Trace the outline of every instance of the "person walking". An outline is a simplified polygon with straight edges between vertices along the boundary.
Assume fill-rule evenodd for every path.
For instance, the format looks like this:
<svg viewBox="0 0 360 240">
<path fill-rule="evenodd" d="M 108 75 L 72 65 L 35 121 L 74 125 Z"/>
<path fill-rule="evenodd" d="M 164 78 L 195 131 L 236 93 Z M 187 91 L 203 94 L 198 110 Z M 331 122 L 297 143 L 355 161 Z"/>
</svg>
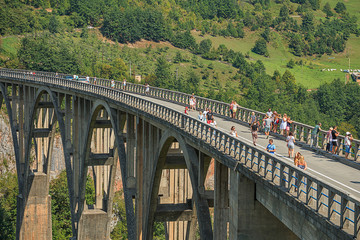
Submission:
<svg viewBox="0 0 360 240">
<path fill-rule="evenodd" d="M 319 131 L 321 131 L 321 128 L 322 124 L 320 123 L 318 123 L 314 128 L 312 131 L 311 136 L 310 146 L 312 149 L 313 145 L 316 149 L 317 146 L 318 136 Z"/>
<path fill-rule="evenodd" d="M 95 82 L 97 81 L 96 76 L 95 76 L 93 80 L 94 85 L 98 84 Z"/>
<path fill-rule="evenodd" d="M 266 148 L 266 151 L 272 154 L 275 154 L 276 150 L 276 147 L 273 142 L 273 139 L 269 139 L 269 143 Z"/>
<path fill-rule="evenodd" d="M 287 118 L 286 134 L 286 136 L 289 136 L 291 125 L 292 121 L 293 122 L 290 117 L 289 115 Z"/>
<path fill-rule="evenodd" d="M 287 115 L 288 114 L 284 113 L 281 124 L 280 125 L 280 134 L 284 135 L 284 136 L 286 135 L 287 119 Z"/>
<path fill-rule="evenodd" d="M 266 115 L 263 121 L 263 122 L 265 125 L 264 131 L 267 139 L 269 138 L 270 129 L 272 121 L 272 119 L 267 115 Z"/>
<path fill-rule="evenodd" d="M 289 135 L 286 140 L 288 149 L 288 157 L 290 157 L 288 158 L 293 157 L 294 151 L 294 147 L 295 139 L 292 132 L 290 132 Z"/>
<path fill-rule="evenodd" d="M 260 125 L 258 121 L 255 121 L 251 126 L 251 130 L 253 142 L 254 146 L 256 146 L 256 144 L 258 136 L 258 132 Z"/>
<path fill-rule="evenodd" d="M 145 94 L 148 95 L 149 95 L 150 91 L 150 87 L 148 83 L 146 83 L 145 86 Z"/>
<path fill-rule="evenodd" d="M 280 120 L 279 118 L 281 118 L 281 115 L 278 115 L 277 112 L 274 111 L 274 115 L 273 113 L 274 118 L 273 123 L 273 127 L 272 131 L 275 133 L 277 132 L 277 128 L 279 124 Z"/>
<path fill-rule="evenodd" d="M 230 112 L 230 117 L 233 118 L 233 111 L 234 101 L 232 100 L 230 104 L 230 108 L 229 106 Z"/>
<path fill-rule="evenodd" d="M 266 112 L 266 115 L 270 118 L 272 118 L 273 114 L 272 110 L 271 112 L 271 107 L 270 109 L 269 107 L 268 112 Z"/>
<path fill-rule="evenodd" d="M 333 154 L 337 154 L 338 144 L 337 138 L 339 134 L 337 131 L 337 126 L 334 126 L 334 127 L 331 133 L 332 135 L 332 152 Z"/>
<path fill-rule="evenodd" d="M 115 86 L 115 81 L 113 80 L 111 80 L 111 88 L 114 88 Z"/>
<path fill-rule="evenodd" d="M 90 83 L 90 78 L 87 74 L 86 78 L 86 82 L 89 83 Z"/>
<path fill-rule="evenodd" d="M 302 155 L 300 156 L 299 157 L 299 161 L 298 161 L 296 166 L 304 170 L 308 169 L 307 168 L 307 164 L 305 160 L 303 155 Z"/>
<path fill-rule="evenodd" d="M 346 136 L 344 140 L 345 150 L 345 157 L 347 160 L 351 151 L 351 144 L 353 140 L 352 134 L 350 132 L 346 132 Z"/>
<path fill-rule="evenodd" d="M 250 126 L 250 129 L 255 121 L 256 123 L 256 117 L 254 112 L 251 113 L 249 124 Z"/>
<path fill-rule="evenodd" d="M 235 126 L 232 126 L 230 131 L 230 135 L 232 135 L 234 137 L 238 137 L 237 131 L 235 130 Z"/>
</svg>

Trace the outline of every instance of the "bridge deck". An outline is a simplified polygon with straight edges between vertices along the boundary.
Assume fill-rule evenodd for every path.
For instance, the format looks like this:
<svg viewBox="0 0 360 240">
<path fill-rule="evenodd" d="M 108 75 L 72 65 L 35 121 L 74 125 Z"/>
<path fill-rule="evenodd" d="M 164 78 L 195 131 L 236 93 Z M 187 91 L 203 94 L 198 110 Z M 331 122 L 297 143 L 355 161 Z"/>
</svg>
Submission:
<svg viewBox="0 0 360 240">
<path fill-rule="evenodd" d="M 324 156 L 299 146 L 295 146 L 295 154 L 298 150 L 304 156 L 308 166 L 307 170 L 325 182 L 328 182 L 337 186 L 345 191 L 350 193 L 354 196 L 360 198 L 360 177 L 359 170 L 343 164 L 336 160 Z M 215 117 L 217 124 L 217 128 L 221 129 L 226 132 L 230 132 L 231 125 L 235 127 L 240 139 L 252 144 L 252 138 L 250 128 L 239 123 L 236 123 L 221 117 Z M 285 161 L 293 162 L 293 159 L 288 158 L 288 149 L 285 141 L 271 135 L 270 138 L 274 139 L 274 143 L 276 147 L 276 155 Z M 171 108 L 180 112 L 184 112 L 184 107 L 178 104 L 172 103 L 162 100 L 146 96 L 129 93 L 135 96 L 140 97 Z M 264 150 L 268 144 L 268 140 L 263 133 L 259 133 L 258 136 L 257 147 Z M 189 115 L 195 118 L 199 115 L 197 111 L 190 111 Z"/>
</svg>

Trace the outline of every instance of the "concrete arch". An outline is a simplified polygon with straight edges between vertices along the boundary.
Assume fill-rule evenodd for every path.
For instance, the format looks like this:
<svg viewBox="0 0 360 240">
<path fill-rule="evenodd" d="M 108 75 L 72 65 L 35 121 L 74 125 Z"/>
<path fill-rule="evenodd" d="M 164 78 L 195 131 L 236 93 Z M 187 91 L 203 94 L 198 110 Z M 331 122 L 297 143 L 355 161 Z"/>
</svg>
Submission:
<svg viewBox="0 0 360 240">
<path fill-rule="evenodd" d="M 25 144 L 25 167 L 24 186 L 22 190 L 26 196 L 28 189 L 26 188 L 30 169 L 29 167 L 30 153 L 31 146 L 32 136 L 34 130 L 34 126 L 33 124 L 35 116 L 36 110 L 38 109 L 41 98 L 44 94 L 48 94 L 52 103 L 54 111 L 54 117 L 55 117 L 52 128 L 54 128 L 56 122 L 58 123 L 62 142 L 63 148 L 66 171 L 70 202 L 70 207 L 72 219 L 75 219 L 74 203 L 71 199 L 73 198 L 74 194 L 73 190 L 72 183 L 73 176 L 71 164 L 70 154 L 69 150 L 65 147 L 66 139 L 65 125 L 63 115 L 60 110 L 57 97 L 54 92 L 52 92 L 50 88 L 46 87 L 40 87 L 37 91 L 35 95 L 35 100 L 31 108 L 29 121 L 26 122 L 29 132 L 26 137 Z M 75 226 L 74 221 L 72 221 L 72 227 L 73 235 L 75 232 Z M 52 147 L 50 147 L 50 151 L 52 151 Z M 53 144 L 52 142 L 48 144 Z"/>
<path fill-rule="evenodd" d="M 90 153 L 91 141 L 93 133 L 95 126 L 96 119 L 98 115 L 101 110 L 105 110 L 110 118 L 111 126 L 114 132 L 115 139 L 114 148 L 116 148 L 119 159 L 124 192 L 128 232 L 128 239 L 135 239 L 136 234 L 135 229 L 135 220 L 133 203 L 131 195 L 127 189 L 127 185 L 126 181 L 127 177 L 126 164 L 126 155 L 124 141 L 121 135 L 120 128 L 120 120 L 116 110 L 112 109 L 106 101 L 100 100 L 96 100 L 93 105 L 90 115 L 91 116 L 87 125 L 88 126 L 85 135 L 84 141 L 83 155 L 83 159 L 81 159 L 82 168 L 81 177 L 79 187 L 80 187 L 79 192 L 80 194 L 78 220 L 81 214 L 84 209 L 85 195 L 87 171 L 86 159 L 89 159 Z M 109 197 L 110 200 L 108 204 L 112 204 L 113 192 L 113 184 L 115 176 L 116 166 L 116 161 L 113 168 L 111 173 Z"/>
<path fill-rule="evenodd" d="M 155 159 L 150 188 L 150 199 L 147 214 L 147 220 L 145 224 L 145 235 L 148 239 L 152 239 L 154 221 L 157 203 L 157 199 L 161 177 L 163 167 L 164 167 L 168 150 L 175 139 L 177 140 L 183 153 L 187 168 L 190 178 L 193 191 L 193 198 L 195 202 L 201 239 L 213 239 L 213 236 L 209 209 L 207 201 L 199 192 L 198 187 L 198 179 L 197 175 L 199 167 L 197 153 L 196 155 L 195 149 L 186 143 L 183 137 L 171 130 L 167 130 L 161 137 L 157 154 Z"/>
</svg>

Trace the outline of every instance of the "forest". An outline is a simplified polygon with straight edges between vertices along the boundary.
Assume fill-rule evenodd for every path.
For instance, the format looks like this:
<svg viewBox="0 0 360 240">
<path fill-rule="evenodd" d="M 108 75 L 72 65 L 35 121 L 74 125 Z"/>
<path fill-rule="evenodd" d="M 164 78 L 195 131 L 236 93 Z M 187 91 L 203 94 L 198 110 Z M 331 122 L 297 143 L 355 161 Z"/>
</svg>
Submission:
<svg viewBox="0 0 360 240">
<path fill-rule="evenodd" d="M 341 133 L 349 131 L 358 139 L 360 131 L 360 88 L 358 84 L 340 79 L 321 84 L 315 89 L 310 89 L 299 83 L 292 72 L 292 68 L 305 65 L 302 61 L 288 60 L 285 71 L 266 68 L 262 60 L 252 60 L 251 53 L 272 58 L 268 48 L 274 44 L 277 34 L 285 39 L 288 52 L 294 57 L 304 56 L 317 57 L 325 55 L 343 54 L 350 37 L 359 37 L 360 31 L 356 16 L 350 14 L 346 4 L 341 1 L 335 4 L 318 0 L 242 0 L 238 1 L 226 0 L 149 0 L 143 1 L 133 0 L 0 0 L 0 67 L 18 68 L 95 76 L 109 79 L 134 81 L 134 71 L 142 76 L 142 83 L 198 95 L 226 102 L 235 100 L 242 106 L 265 112 L 269 107 L 280 113 L 287 113 L 293 120 L 311 125 L 321 122 L 325 128 L 338 125 Z M 16 176 L 9 171 L 0 176 L 1 187 L 0 194 L 0 239 L 14 239 L 16 215 Z M 69 237 L 72 232 L 68 221 L 59 221 L 63 219 L 69 219 L 69 212 L 59 207 L 68 204 L 66 197 L 66 176 L 62 174 L 52 182 L 50 193 L 53 199 L 53 239 L 64 239 Z M 193 32 L 199 32 L 201 36 L 224 37 L 230 39 L 242 39 L 252 32 L 258 32 L 258 38 L 253 41 L 250 53 L 237 51 L 223 44 L 216 45 L 213 41 L 205 37 L 198 41 Z M 125 218 L 120 192 L 115 200 L 118 219 Z M 14 36 L 19 40 L 15 48 L 10 50 L 3 43 Z M 113 232 L 113 237 L 126 233 L 126 226 L 118 223 Z M 140 48 L 128 47 L 144 40 L 152 43 Z M 157 228 L 158 240 L 163 230 L 161 223 Z M 319 11 L 326 17 L 318 19 Z M 90 194 L 94 189 L 88 188 Z"/>
</svg>

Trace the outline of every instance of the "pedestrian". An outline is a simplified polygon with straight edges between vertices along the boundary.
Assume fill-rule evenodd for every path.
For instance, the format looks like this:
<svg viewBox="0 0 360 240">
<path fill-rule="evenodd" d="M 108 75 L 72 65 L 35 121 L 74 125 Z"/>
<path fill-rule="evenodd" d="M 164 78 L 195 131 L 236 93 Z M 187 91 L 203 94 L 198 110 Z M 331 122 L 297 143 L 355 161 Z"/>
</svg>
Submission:
<svg viewBox="0 0 360 240">
<path fill-rule="evenodd" d="M 249 124 L 250 126 L 250 129 L 255 121 L 256 123 L 256 117 L 254 112 L 251 113 Z"/>
<path fill-rule="evenodd" d="M 184 113 L 187 115 L 189 115 L 188 111 L 188 107 L 185 107 L 185 109 Z"/>
<path fill-rule="evenodd" d="M 58 72 L 56 72 L 56 76 L 54 77 L 58 78 L 59 74 L 58 76 Z"/>
<path fill-rule="evenodd" d="M 193 109 L 191 110 L 196 110 L 195 104 L 195 100 L 194 96 L 191 96 L 189 100 L 190 110 Z"/>
<path fill-rule="evenodd" d="M 230 135 L 232 135 L 234 137 L 238 137 L 237 131 L 235 130 L 235 126 L 232 126 L 230 131 Z"/>
<path fill-rule="evenodd" d="M 192 96 L 192 103 L 193 101 L 192 105 L 192 109 L 196 111 L 196 99 L 194 94 L 193 92 L 191 98 Z"/>
<path fill-rule="evenodd" d="M 307 168 L 307 164 L 305 160 L 303 155 L 299 156 L 299 159 L 296 166 L 304 170 L 308 169 Z"/>
<path fill-rule="evenodd" d="M 112 78 L 111 83 L 111 88 L 114 88 L 115 86 L 115 82 Z"/>
<path fill-rule="evenodd" d="M 286 132 L 286 136 L 288 136 L 290 132 L 291 124 L 293 122 L 290 117 L 291 116 L 287 116 L 287 121 Z"/>
<path fill-rule="evenodd" d="M 315 125 L 314 129 L 312 131 L 311 136 L 310 147 L 314 147 L 313 146 L 316 148 L 317 147 L 318 135 L 319 131 L 321 131 L 321 127 L 322 125 L 321 123 L 317 123 L 319 124 Z"/>
<path fill-rule="evenodd" d="M 214 118 L 213 116 L 211 119 L 210 125 L 214 126 L 212 127 L 217 127 L 217 123 Z"/>
<path fill-rule="evenodd" d="M 211 109 L 209 109 L 206 115 L 207 119 L 207 123 L 210 124 L 212 122 L 213 116 Z"/>
<path fill-rule="evenodd" d="M 337 126 L 334 126 L 332 132 L 331 131 L 332 137 L 332 152 L 333 154 L 337 154 L 338 144 L 337 138 L 339 134 L 337 131 Z"/>
<path fill-rule="evenodd" d="M 233 111 L 234 101 L 231 101 L 230 108 L 230 117 L 233 118 Z"/>
<path fill-rule="evenodd" d="M 270 129 L 272 121 L 272 119 L 267 115 L 266 115 L 264 120 L 263 121 L 263 122 L 265 125 L 264 131 L 267 139 L 269 138 Z"/>
<path fill-rule="evenodd" d="M 270 118 L 272 118 L 273 112 L 271 111 L 271 107 L 270 109 L 269 107 L 268 112 L 266 112 L 266 115 Z"/>
<path fill-rule="evenodd" d="M 202 111 L 199 111 L 198 118 L 201 122 L 202 121 L 204 120 L 204 116 Z"/>
<path fill-rule="evenodd" d="M 236 116 L 237 108 L 241 106 L 240 105 L 239 106 L 235 100 L 232 111 L 232 118 L 235 118 Z"/>
<path fill-rule="evenodd" d="M 127 82 L 126 83 L 126 78 L 123 79 L 123 85 L 122 83 L 123 87 L 124 92 L 126 90 L 126 86 Z"/>
<path fill-rule="evenodd" d="M 294 161 L 294 165 L 297 166 L 299 161 L 300 156 L 302 156 L 300 152 L 298 152 L 295 154 Z"/>
<path fill-rule="evenodd" d="M 346 135 L 344 140 L 345 148 L 345 158 L 348 159 L 349 155 L 349 154 L 351 151 L 351 144 L 353 140 L 353 138 L 350 132 L 346 132 Z"/>
<path fill-rule="evenodd" d="M 277 132 L 277 128 L 279 124 L 280 120 L 279 118 L 281 118 L 281 115 L 278 115 L 277 112 L 274 111 L 274 112 L 273 116 L 274 114 L 273 128 L 273 132 L 277 133 L 275 132 Z"/>
<path fill-rule="evenodd" d="M 294 137 L 292 132 L 290 132 L 289 135 L 286 140 L 288 149 L 288 155 L 289 159 L 291 157 L 293 157 L 294 149 L 295 138 Z"/>
<path fill-rule="evenodd" d="M 287 120 L 287 116 L 286 112 L 283 116 L 280 126 L 280 134 L 284 135 L 286 134 Z"/>
<path fill-rule="evenodd" d="M 89 83 L 90 83 L 90 80 L 89 76 L 86 76 L 86 82 Z"/>
<path fill-rule="evenodd" d="M 332 150 L 332 135 L 331 133 L 333 129 L 333 127 L 330 127 L 327 133 L 326 138 L 327 143 L 326 147 L 326 151 L 329 152 L 333 151 Z"/>
<path fill-rule="evenodd" d="M 272 154 L 275 154 L 276 151 L 276 147 L 273 143 L 273 139 L 269 139 L 269 143 L 267 147 L 266 146 L 266 151 Z"/>
<path fill-rule="evenodd" d="M 208 108 L 204 108 L 206 109 L 203 111 L 204 119 L 204 121 L 207 122 L 207 118 Z"/>
<path fill-rule="evenodd" d="M 253 142 L 253 143 L 256 147 L 256 144 L 258 136 L 258 132 L 260 125 L 258 121 L 255 121 L 251 126 L 251 130 Z"/>
<path fill-rule="evenodd" d="M 147 96 L 150 92 L 150 87 L 148 83 L 146 83 L 145 86 L 145 93 Z"/>
<path fill-rule="evenodd" d="M 96 82 L 97 80 L 95 75 L 94 80 L 94 85 L 98 84 Z"/>
</svg>

